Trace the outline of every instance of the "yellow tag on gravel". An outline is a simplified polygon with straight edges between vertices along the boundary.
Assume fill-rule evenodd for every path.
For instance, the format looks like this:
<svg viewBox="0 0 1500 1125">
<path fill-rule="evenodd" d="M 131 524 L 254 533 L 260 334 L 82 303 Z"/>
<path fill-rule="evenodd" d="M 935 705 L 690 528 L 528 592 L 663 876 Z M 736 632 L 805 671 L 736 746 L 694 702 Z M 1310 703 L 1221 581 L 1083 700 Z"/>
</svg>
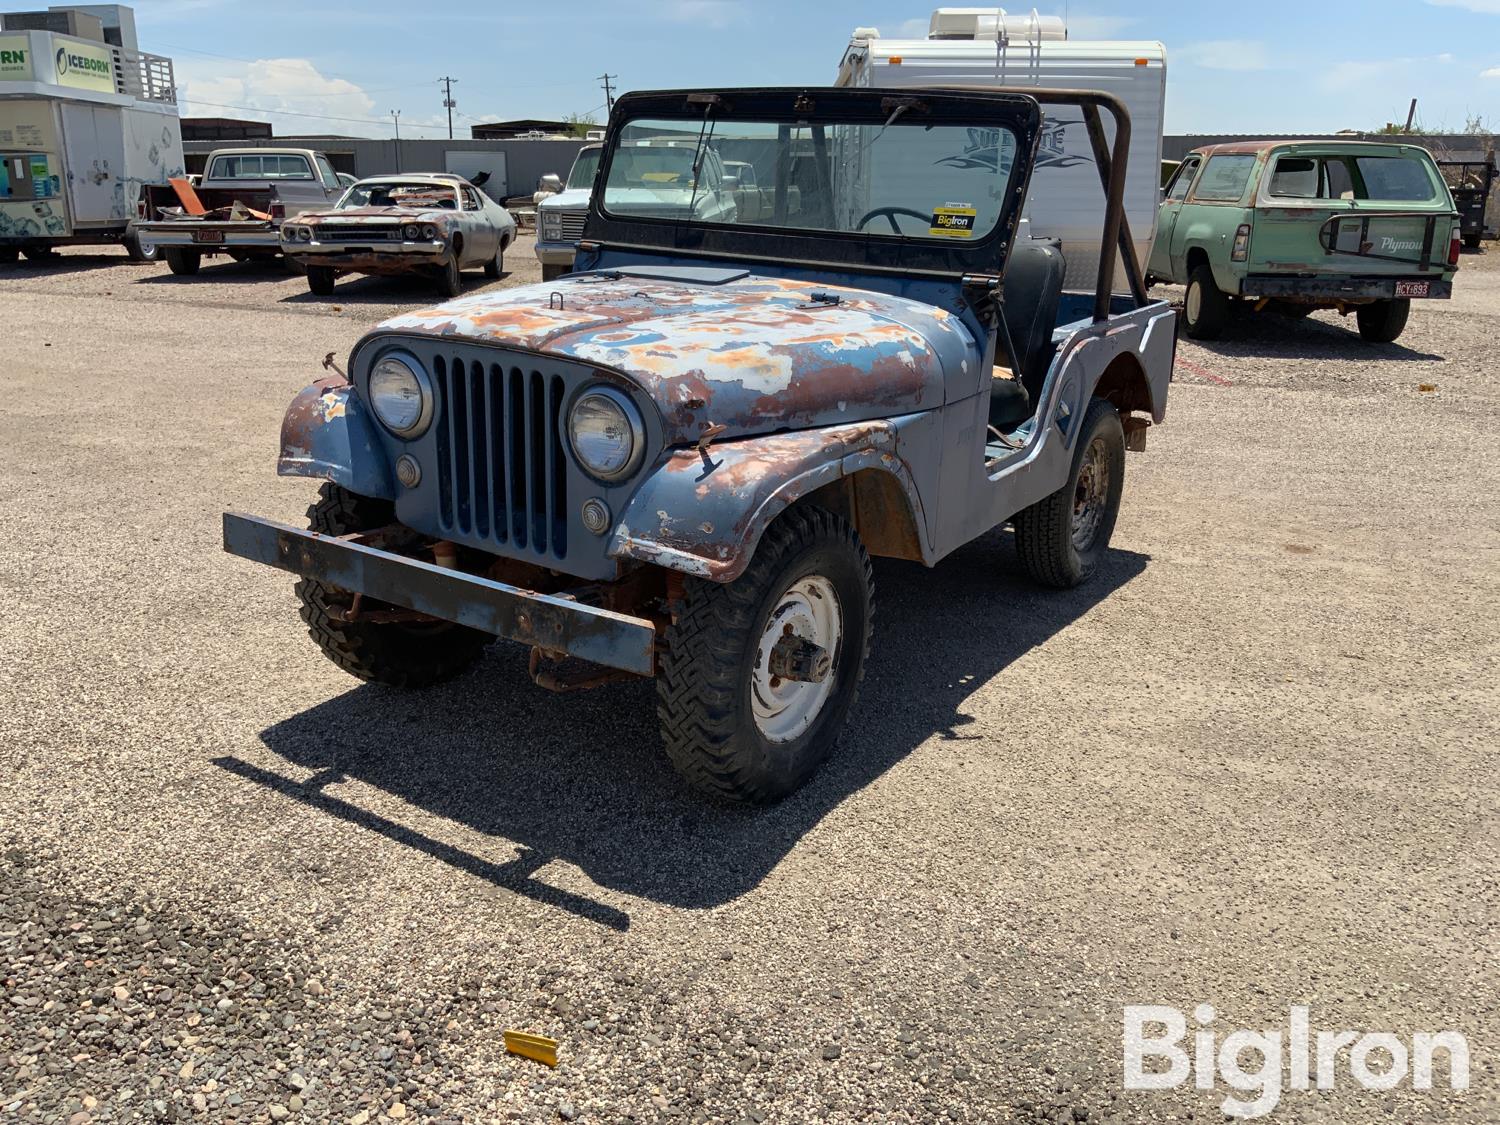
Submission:
<svg viewBox="0 0 1500 1125">
<path fill-rule="evenodd" d="M 555 1068 L 558 1064 L 557 1041 L 548 1037 L 509 1029 L 503 1032 L 504 1041 L 507 1052 L 529 1058 Z"/>
</svg>

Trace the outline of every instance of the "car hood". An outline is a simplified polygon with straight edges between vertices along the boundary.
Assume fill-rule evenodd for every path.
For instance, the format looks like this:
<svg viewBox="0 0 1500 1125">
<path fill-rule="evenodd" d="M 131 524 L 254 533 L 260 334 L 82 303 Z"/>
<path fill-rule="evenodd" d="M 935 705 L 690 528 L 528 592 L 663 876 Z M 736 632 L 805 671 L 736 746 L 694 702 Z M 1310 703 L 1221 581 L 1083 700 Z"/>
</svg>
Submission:
<svg viewBox="0 0 1500 1125">
<path fill-rule="evenodd" d="M 539 210 L 586 210 L 589 204 L 592 189 L 581 188 L 567 190 L 547 196 L 537 205 Z"/>
<path fill-rule="evenodd" d="M 394 206 L 382 206 L 339 209 L 327 211 L 302 213 L 296 221 L 314 224 L 328 222 L 356 225 L 375 225 L 388 224 L 393 221 L 408 222 L 446 223 L 455 214 L 453 210 Z"/>
<path fill-rule="evenodd" d="M 723 438 L 884 417 L 937 407 L 944 400 L 944 371 L 956 372 L 976 354 L 972 335 L 955 314 L 920 302 L 865 290 L 751 275 L 719 284 L 695 284 L 645 277 L 603 273 L 461 299 L 385 321 L 377 333 L 408 333 L 524 349 L 608 368 L 630 378 L 659 405 L 669 444 L 693 443 L 710 426 L 724 425 Z M 838 299 L 812 301 L 812 294 Z"/>
</svg>

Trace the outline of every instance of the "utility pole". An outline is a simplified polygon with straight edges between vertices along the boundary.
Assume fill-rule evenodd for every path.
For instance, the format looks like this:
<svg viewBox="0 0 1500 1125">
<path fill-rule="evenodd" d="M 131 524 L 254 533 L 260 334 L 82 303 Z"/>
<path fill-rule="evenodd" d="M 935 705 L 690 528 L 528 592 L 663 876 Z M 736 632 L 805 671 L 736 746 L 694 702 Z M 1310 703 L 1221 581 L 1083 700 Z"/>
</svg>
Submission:
<svg viewBox="0 0 1500 1125">
<path fill-rule="evenodd" d="M 606 105 L 607 113 L 612 113 L 613 97 L 611 81 L 619 76 L 606 73 L 599 77 L 606 95 Z"/>
<path fill-rule="evenodd" d="M 400 172 L 402 169 L 399 128 L 399 119 L 401 112 L 399 109 L 392 109 L 391 114 L 395 127 L 395 147 L 396 171 Z"/>
<path fill-rule="evenodd" d="M 1412 127 L 1416 110 L 1418 98 L 1411 99 L 1408 115 L 1405 126 L 1404 133 L 1410 134 Z"/>
<path fill-rule="evenodd" d="M 437 81 L 443 83 L 445 96 L 443 103 L 447 111 L 448 127 L 448 139 L 453 140 L 453 110 L 457 105 L 451 94 L 451 85 L 458 80 L 450 77 L 444 76 Z"/>
</svg>

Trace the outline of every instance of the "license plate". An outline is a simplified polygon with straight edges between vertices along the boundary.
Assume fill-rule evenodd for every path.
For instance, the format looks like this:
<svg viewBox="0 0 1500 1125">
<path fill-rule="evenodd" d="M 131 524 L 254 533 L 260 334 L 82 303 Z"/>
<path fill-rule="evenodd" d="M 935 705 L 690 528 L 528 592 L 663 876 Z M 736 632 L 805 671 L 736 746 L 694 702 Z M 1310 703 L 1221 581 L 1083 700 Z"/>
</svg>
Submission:
<svg viewBox="0 0 1500 1125">
<path fill-rule="evenodd" d="M 224 232 L 217 230 L 201 230 L 193 232 L 194 242 L 207 243 L 222 243 L 224 240 Z"/>
<path fill-rule="evenodd" d="M 1395 285 L 1395 297 L 1427 297 L 1429 293 L 1430 282 L 1426 281 L 1398 281 Z"/>
</svg>

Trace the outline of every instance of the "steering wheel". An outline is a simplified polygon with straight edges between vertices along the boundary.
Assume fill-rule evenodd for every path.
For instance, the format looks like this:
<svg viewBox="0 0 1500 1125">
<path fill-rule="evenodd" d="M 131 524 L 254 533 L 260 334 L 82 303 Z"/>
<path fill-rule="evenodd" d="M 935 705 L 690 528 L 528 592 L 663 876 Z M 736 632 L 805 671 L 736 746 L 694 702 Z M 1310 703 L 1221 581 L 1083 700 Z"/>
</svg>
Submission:
<svg viewBox="0 0 1500 1125">
<path fill-rule="evenodd" d="M 896 216 L 900 215 L 913 217 L 925 223 L 930 223 L 930 216 L 909 208 L 891 206 L 873 209 L 863 216 L 856 225 L 856 230 L 862 230 L 868 222 L 875 218 L 882 216 L 887 218 L 892 228 L 893 233 L 899 235 L 903 233 L 896 222 Z"/>
</svg>

